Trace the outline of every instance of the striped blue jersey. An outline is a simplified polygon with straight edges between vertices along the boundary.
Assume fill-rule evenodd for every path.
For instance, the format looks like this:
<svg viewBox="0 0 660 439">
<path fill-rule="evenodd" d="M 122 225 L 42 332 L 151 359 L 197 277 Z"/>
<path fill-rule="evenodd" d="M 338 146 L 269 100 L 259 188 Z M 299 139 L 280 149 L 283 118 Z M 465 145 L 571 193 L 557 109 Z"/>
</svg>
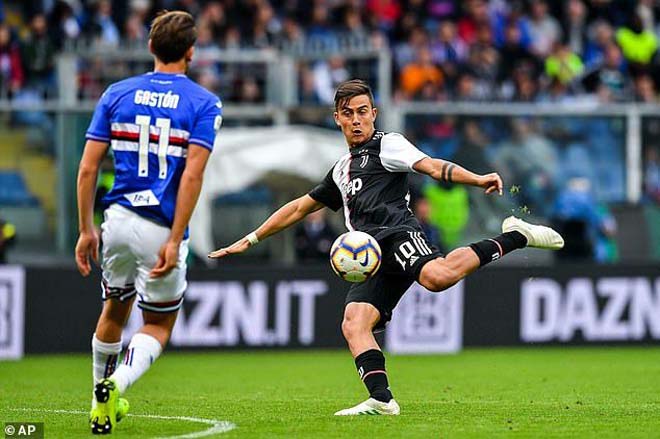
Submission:
<svg viewBox="0 0 660 439">
<path fill-rule="evenodd" d="M 184 169 L 189 143 L 213 150 L 217 133 L 222 123 L 222 104 L 219 98 L 195 83 L 183 74 L 153 72 L 120 81 L 109 86 L 98 103 L 86 135 L 87 139 L 109 142 L 113 152 L 115 164 L 115 180 L 113 188 L 103 199 L 105 206 L 117 203 L 143 216 L 170 227 L 173 221 L 180 179 Z"/>
</svg>

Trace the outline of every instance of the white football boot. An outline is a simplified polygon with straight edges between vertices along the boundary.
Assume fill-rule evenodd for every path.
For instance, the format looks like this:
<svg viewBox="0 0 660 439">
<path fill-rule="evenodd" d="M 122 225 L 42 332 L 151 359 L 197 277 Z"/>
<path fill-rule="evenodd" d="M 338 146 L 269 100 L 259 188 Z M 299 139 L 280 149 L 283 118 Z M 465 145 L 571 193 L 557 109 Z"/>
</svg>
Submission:
<svg viewBox="0 0 660 439">
<path fill-rule="evenodd" d="M 372 415 L 400 415 L 400 408 L 396 401 L 392 399 L 387 403 L 379 401 L 370 397 L 369 399 L 353 407 L 338 411 L 333 415 L 338 416 Z"/>
<path fill-rule="evenodd" d="M 517 231 L 524 235 L 527 239 L 527 246 L 537 248 L 555 250 L 561 249 L 564 245 L 564 241 L 560 234 L 551 228 L 546 226 L 530 224 L 514 216 L 510 216 L 503 221 L 502 226 L 502 232 L 506 232 Z"/>
</svg>

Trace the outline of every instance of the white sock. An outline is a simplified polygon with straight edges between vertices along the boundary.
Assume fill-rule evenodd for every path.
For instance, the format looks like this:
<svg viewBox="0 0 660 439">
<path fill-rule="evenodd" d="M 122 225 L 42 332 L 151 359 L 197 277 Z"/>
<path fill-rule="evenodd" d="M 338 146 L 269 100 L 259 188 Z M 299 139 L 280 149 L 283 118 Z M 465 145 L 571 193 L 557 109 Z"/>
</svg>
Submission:
<svg viewBox="0 0 660 439">
<path fill-rule="evenodd" d="M 92 339 L 93 367 L 93 374 L 94 384 L 113 374 L 117 367 L 118 358 L 121 351 L 122 345 L 121 340 L 117 342 L 111 343 L 104 342 L 99 340 L 94 332 Z"/>
<path fill-rule="evenodd" d="M 122 363 L 112 375 L 116 381 L 121 395 L 147 371 L 150 366 L 158 357 L 162 351 L 162 346 L 155 338 L 149 335 L 141 333 L 138 333 L 133 336 L 124 356 Z"/>
</svg>

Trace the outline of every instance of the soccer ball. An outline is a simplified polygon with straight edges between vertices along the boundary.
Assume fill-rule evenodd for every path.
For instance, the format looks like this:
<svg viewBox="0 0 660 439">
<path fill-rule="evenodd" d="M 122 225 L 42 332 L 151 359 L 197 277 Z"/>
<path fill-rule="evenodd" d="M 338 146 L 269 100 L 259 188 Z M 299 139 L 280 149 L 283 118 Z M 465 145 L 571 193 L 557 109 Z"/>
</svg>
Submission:
<svg viewBox="0 0 660 439">
<path fill-rule="evenodd" d="M 358 231 L 353 231 L 342 234 L 338 237 L 333 244 L 330 252 L 330 261 L 332 269 L 338 276 L 347 281 L 352 282 L 363 282 L 376 273 L 380 266 L 381 262 L 381 250 L 378 243 L 373 237 L 366 233 Z"/>
</svg>

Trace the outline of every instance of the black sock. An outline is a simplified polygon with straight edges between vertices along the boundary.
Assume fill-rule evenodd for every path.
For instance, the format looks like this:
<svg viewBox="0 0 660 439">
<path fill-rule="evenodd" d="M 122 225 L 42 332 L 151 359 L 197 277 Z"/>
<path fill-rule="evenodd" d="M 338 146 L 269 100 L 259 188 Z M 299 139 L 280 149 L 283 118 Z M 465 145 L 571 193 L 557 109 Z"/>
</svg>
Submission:
<svg viewBox="0 0 660 439">
<path fill-rule="evenodd" d="M 371 349 L 359 355 L 355 358 L 355 363 L 361 379 L 367 388 L 371 397 L 379 401 L 388 403 L 393 397 L 389 389 L 387 375 L 385 369 L 385 358 L 382 352 L 376 349 Z"/>
<path fill-rule="evenodd" d="M 500 258 L 504 255 L 516 249 L 524 248 L 527 244 L 527 240 L 524 235 L 517 231 L 513 231 L 504 233 L 496 237 L 471 244 L 469 247 L 478 255 L 481 267 Z"/>
</svg>

